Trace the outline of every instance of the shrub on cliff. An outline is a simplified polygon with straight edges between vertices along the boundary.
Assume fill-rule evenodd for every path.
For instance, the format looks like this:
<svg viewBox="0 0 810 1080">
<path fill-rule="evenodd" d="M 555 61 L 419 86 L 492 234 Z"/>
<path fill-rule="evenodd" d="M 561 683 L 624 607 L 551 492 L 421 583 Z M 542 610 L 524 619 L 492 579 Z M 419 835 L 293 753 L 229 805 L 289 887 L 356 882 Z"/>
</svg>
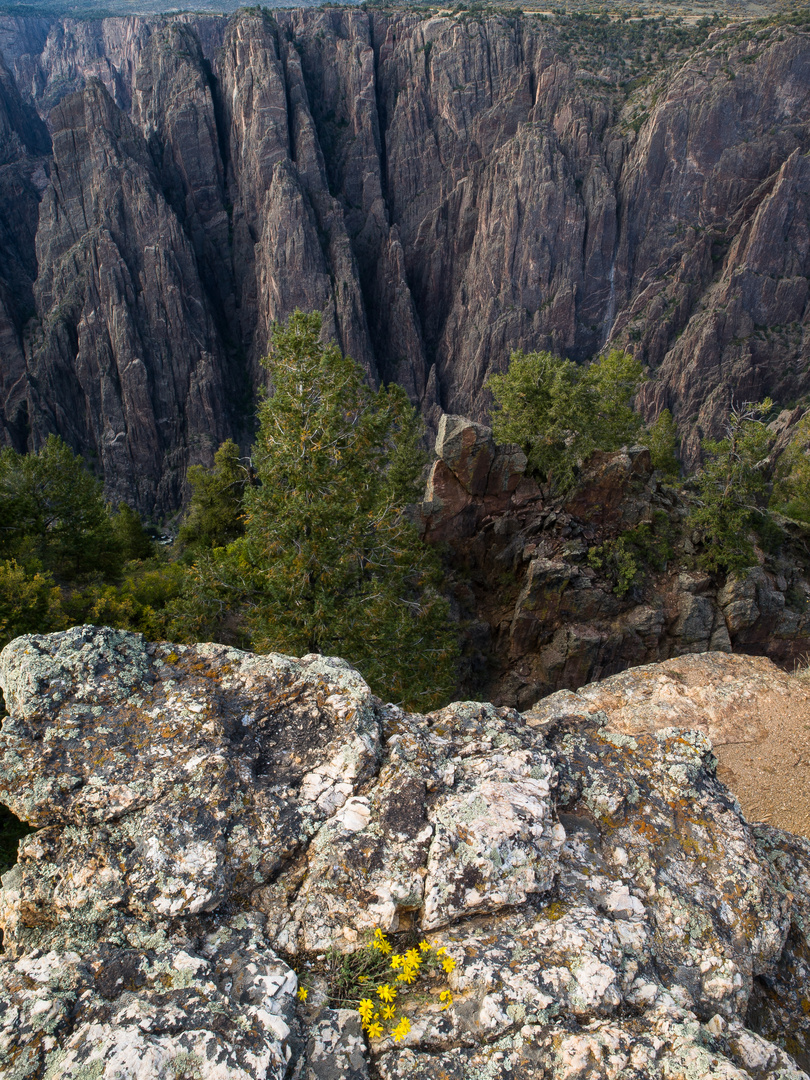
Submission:
<svg viewBox="0 0 810 1080">
<path fill-rule="evenodd" d="M 796 520 L 810 523 L 810 412 L 801 419 L 789 444 L 779 460 L 774 488 L 772 505 L 783 514 Z"/>
<path fill-rule="evenodd" d="M 768 452 L 770 438 L 763 418 L 772 408 L 772 400 L 766 399 L 759 404 L 745 403 L 738 407 L 732 407 L 726 427 L 727 433 L 722 440 L 703 440 L 704 462 L 695 479 L 697 499 L 687 523 L 691 529 L 701 534 L 703 547 L 702 560 L 707 569 L 733 571 L 753 565 L 757 561 L 750 535 L 753 529 L 767 527 L 767 513 L 765 509 L 767 478 L 763 466 Z"/>
<path fill-rule="evenodd" d="M 446 601 L 438 592 L 442 572 L 435 552 L 422 542 L 407 508 L 420 498 L 423 457 L 418 447 L 420 423 L 403 390 L 394 385 L 371 390 L 357 364 L 334 345 L 320 342 L 321 316 L 296 312 L 285 327 L 275 327 L 270 355 L 265 360 L 273 390 L 259 409 L 259 430 L 252 457 L 257 483 L 244 491 L 244 535 L 222 549 L 201 556 L 193 569 L 181 615 L 195 628 L 236 633 L 235 611 L 254 649 L 297 654 L 316 652 L 342 656 L 356 665 L 379 695 L 424 708 L 445 700 L 454 683 L 457 644 Z"/>
<path fill-rule="evenodd" d="M 633 399 L 643 379 L 641 364 L 627 353 L 614 349 L 584 367 L 546 352 L 512 354 L 506 374 L 491 376 L 486 384 L 494 395 L 496 408 L 492 423 L 494 437 L 501 443 L 517 443 L 527 455 L 530 469 L 562 492 L 573 485 L 578 467 L 596 450 L 613 450 L 637 440 L 643 429 L 643 423 L 632 407 Z"/>
</svg>

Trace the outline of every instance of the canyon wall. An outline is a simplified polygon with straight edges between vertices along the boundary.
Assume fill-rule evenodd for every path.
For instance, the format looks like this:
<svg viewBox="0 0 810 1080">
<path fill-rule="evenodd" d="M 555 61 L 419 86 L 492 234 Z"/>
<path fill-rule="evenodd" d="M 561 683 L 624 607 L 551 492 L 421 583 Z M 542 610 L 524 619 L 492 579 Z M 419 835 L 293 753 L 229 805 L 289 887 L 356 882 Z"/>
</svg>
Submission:
<svg viewBox="0 0 810 1080">
<path fill-rule="evenodd" d="M 639 397 L 647 417 L 669 406 L 683 428 L 685 458 L 694 464 L 702 435 L 715 432 L 731 397 L 792 402 L 808 391 L 808 276 L 810 272 L 810 34 L 778 24 L 716 30 L 651 52 L 618 26 L 606 46 L 579 24 L 528 16 L 480 21 L 331 9 L 163 19 L 125 18 L 83 22 L 0 17 L 0 379 L 3 439 L 19 449 L 34 448 L 53 430 L 98 464 L 112 499 L 127 498 L 149 515 L 170 513 L 182 501 L 186 466 L 205 461 L 229 434 L 248 447 L 270 327 L 297 307 L 322 311 L 325 330 L 362 364 L 372 381 L 400 381 L 434 430 L 443 411 L 486 419 L 488 373 L 505 370 L 511 349 L 549 349 L 583 360 L 612 342 L 632 348 L 654 375 Z"/>
</svg>

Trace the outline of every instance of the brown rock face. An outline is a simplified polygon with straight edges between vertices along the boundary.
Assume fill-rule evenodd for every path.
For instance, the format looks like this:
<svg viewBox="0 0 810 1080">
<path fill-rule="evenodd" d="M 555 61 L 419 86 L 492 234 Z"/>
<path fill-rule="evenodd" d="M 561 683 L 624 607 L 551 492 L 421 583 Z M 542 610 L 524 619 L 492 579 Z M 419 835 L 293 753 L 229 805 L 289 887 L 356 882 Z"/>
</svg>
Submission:
<svg viewBox="0 0 810 1080">
<path fill-rule="evenodd" d="M 760 554 L 760 565 L 723 580 L 696 568 L 695 550 L 682 525 L 689 508 L 682 495 L 661 484 L 645 446 L 592 455 L 575 491 L 564 499 L 551 500 L 524 472 L 527 459 L 514 447 L 495 445 L 489 428 L 457 416 L 443 416 L 436 442 L 437 455 L 422 504 L 423 535 L 431 542 L 445 543 L 453 573 L 453 588 L 465 628 L 468 693 L 485 695 L 500 704 L 526 708 L 551 691 L 573 689 L 636 665 L 708 651 L 752 653 L 791 666 L 810 650 L 810 588 L 806 580 L 806 530 L 794 522 L 778 555 Z M 618 544 L 626 562 L 611 562 L 611 544 Z M 622 584 L 622 565 L 631 572 Z"/>
<path fill-rule="evenodd" d="M 178 506 L 186 467 L 231 434 L 247 446 L 270 326 L 297 307 L 322 311 L 325 331 L 361 362 L 372 381 L 399 380 L 435 430 L 443 411 L 487 420 L 486 376 L 505 369 L 511 349 L 552 349 L 581 360 L 612 342 L 630 347 L 655 373 L 639 398 L 648 416 L 670 406 L 685 433 L 685 455 L 694 462 L 702 434 L 714 432 L 730 397 L 772 397 L 786 405 L 808 391 L 810 36 L 800 29 L 771 26 L 723 30 L 676 56 L 652 81 L 628 92 L 615 57 L 571 48 L 563 24 L 528 17 L 485 22 L 321 9 L 218 17 L 44 21 L 0 18 L 0 47 L 10 74 L 0 78 L 0 155 L 21 177 L 3 188 L 21 209 L 4 234 L 0 310 L 6 440 L 34 447 L 49 430 L 98 455 L 110 491 L 158 514 Z M 51 157 L 45 133 L 25 143 L 19 111 L 36 106 L 55 139 Z"/>
</svg>

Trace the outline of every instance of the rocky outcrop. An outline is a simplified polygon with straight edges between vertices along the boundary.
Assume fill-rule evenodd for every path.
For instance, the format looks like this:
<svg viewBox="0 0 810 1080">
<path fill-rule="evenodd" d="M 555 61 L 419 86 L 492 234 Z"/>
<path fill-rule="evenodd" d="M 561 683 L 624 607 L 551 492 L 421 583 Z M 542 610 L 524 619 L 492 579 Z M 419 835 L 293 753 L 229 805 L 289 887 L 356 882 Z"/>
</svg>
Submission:
<svg viewBox="0 0 810 1080">
<path fill-rule="evenodd" d="M 634 45 L 617 22 L 607 50 L 580 25 L 532 16 L 473 20 L 464 15 L 428 18 L 334 9 L 212 16 L 54 21 L 0 17 L 0 45 L 18 108 L 37 108 L 55 134 L 53 159 L 44 141 L 22 152 L 0 121 L 0 155 L 22 154 L 26 208 L 9 248 L 0 303 L 15 292 L 14 312 L 0 315 L 6 400 L 5 439 L 22 448 L 54 429 L 103 466 L 111 495 L 126 495 L 147 512 L 176 509 L 187 463 L 205 459 L 225 432 L 248 446 L 270 325 L 297 306 L 323 311 L 325 330 L 362 363 L 372 381 L 400 381 L 435 431 L 443 411 L 487 420 L 486 375 L 505 369 L 512 348 L 549 348 L 581 359 L 612 343 L 628 345 L 655 374 L 639 398 L 648 417 L 670 406 L 684 433 L 684 454 L 694 463 L 702 434 L 715 432 L 731 395 L 792 401 L 807 393 L 807 184 L 808 34 L 785 26 L 734 27 L 679 45 L 665 35 Z M 163 202 L 159 213 L 121 215 L 111 231 L 107 181 L 87 146 L 108 141 L 113 176 L 132 170 L 133 199 Z M 165 264 L 154 276 L 139 267 L 159 219 Z M 100 95 L 105 87 L 110 104 L 98 110 L 69 97 L 72 93 Z M 63 206 L 62 176 L 72 176 L 76 202 Z M 140 373 L 137 392 L 124 386 L 128 370 Z M 97 246 L 112 231 L 115 253 Z"/>
<path fill-rule="evenodd" d="M 803 1001 L 808 979 L 810 843 L 769 826 L 752 827 L 714 773 L 716 762 L 705 734 L 675 725 L 623 732 L 589 694 L 530 715 L 467 701 L 421 717 L 378 702 L 355 671 L 339 659 L 254 656 L 221 646 L 147 645 L 138 635 L 85 627 L 46 637 L 20 637 L 3 651 L 0 667 L 8 711 L 0 734 L 0 798 L 39 829 L 21 843 L 19 862 L 2 880 L 0 907 L 5 952 L 0 962 L 0 1064 L 9 1076 L 62 1078 L 131 1076 L 216 1078 L 414 1076 L 612 1077 L 624 1068 L 651 1079 L 683 1074 L 751 1080 L 804 1080 L 810 1061 L 810 1030 Z M 437 990 L 404 999 L 411 1026 L 401 1042 L 362 1035 L 356 1014 L 331 1000 L 326 949 L 347 955 L 363 947 L 377 928 L 403 948 L 424 934 L 451 959 L 452 1006 L 443 1008 Z M 738 658 L 739 673 L 755 687 L 763 662 Z M 706 661 L 704 676 L 722 697 L 725 672 Z M 307 983 L 306 1005 L 296 998 L 300 977 Z"/>
<path fill-rule="evenodd" d="M 629 667 L 684 654 L 720 650 L 766 655 L 783 664 L 793 664 L 810 650 L 810 595 L 805 556 L 806 531 L 799 523 L 784 521 L 785 541 L 777 554 L 758 553 L 759 565 L 726 577 L 703 572 L 695 557 L 697 540 L 684 529 L 689 502 L 652 470 L 649 451 L 643 446 L 592 455 L 574 491 L 564 498 L 552 498 L 525 474 L 526 458 L 516 447 L 494 445 L 490 428 L 452 415 L 441 418 L 434 463 L 422 506 L 422 530 L 428 542 L 443 543 L 466 640 L 468 689 L 499 703 L 525 709 L 552 690 L 571 689 Z M 630 579 L 622 583 L 610 547 L 619 543 L 632 561 Z"/>
<path fill-rule="evenodd" d="M 431 543 L 452 540 L 463 540 L 473 535 L 487 518 L 504 513 L 509 508 L 539 497 L 540 493 L 537 484 L 525 475 L 528 460 L 518 446 L 499 446 L 495 444 L 491 429 L 484 425 L 476 424 L 462 417 L 444 414 L 441 418 L 435 445 L 436 458 L 431 469 L 421 509 L 425 539 Z"/>
</svg>

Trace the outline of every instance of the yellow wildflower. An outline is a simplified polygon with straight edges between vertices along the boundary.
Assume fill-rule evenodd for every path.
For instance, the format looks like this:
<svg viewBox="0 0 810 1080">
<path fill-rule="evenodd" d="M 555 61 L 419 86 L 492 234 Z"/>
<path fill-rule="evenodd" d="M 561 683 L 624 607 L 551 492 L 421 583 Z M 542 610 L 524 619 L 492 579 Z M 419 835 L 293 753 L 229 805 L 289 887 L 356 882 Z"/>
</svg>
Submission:
<svg viewBox="0 0 810 1080">
<path fill-rule="evenodd" d="M 368 1025 L 367 1030 L 368 1036 L 371 1038 L 378 1038 L 382 1036 L 383 1032 L 383 1027 L 379 1022 L 375 1022 Z"/>
<path fill-rule="evenodd" d="M 426 940 L 422 940 L 419 944 L 419 949 L 423 952 L 429 951 L 432 947 L 430 943 Z"/>
<path fill-rule="evenodd" d="M 456 965 L 456 961 L 447 955 L 442 962 L 442 966 L 445 972 L 449 974 L 453 971 Z"/>
<path fill-rule="evenodd" d="M 395 970 L 402 966 L 404 962 L 404 957 L 400 954 L 396 953 L 391 957 L 390 964 L 391 968 Z"/>
<path fill-rule="evenodd" d="M 375 932 L 372 946 L 385 954 L 391 953 L 392 948 L 387 938 L 382 931 L 378 928 Z"/>
<path fill-rule="evenodd" d="M 383 1002 L 390 1003 L 396 998 L 396 992 L 390 985 L 386 984 L 377 989 L 378 996 Z"/>
<path fill-rule="evenodd" d="M 405 957 L 406 963 L 407 963 L 417 968 L 421 963 L 421 957 L 418 950 L 414 948 L 407 950 Z"/>
<path fill-rule="evenodd" d="M 417 974 L 414 969 L 409 967 L 405 969 L 405 971 L 397 975 L 397 980 L 405 982 L 408 984 L 412 983 L 416 980 Z"/>
<path fill-rule="evenodd" d="M 383 1019 L 388 1020 L 392 1019 L 395 1014 L 395 1007 L 392 1005 L 386 1005 L 382 1007 L 381 1012 Z"/>
<path fill-rule="evenodd" d="M 437 950 L 437 955 L 440 956 L 446 954 L 446 947 L 442 947 Z"/>
<path fill-rule="evenodd" d="M 392 1034 L 395 1040 L 398 1041 L 402 1040 L 410 1030 L 410 1022 L 404 1015 L 400 1020 L 397 1026 L 393 1029 Z"/>
<path fill-rule="evenodd" d="M 446 1009 L 449 1008 L 453 1001 L 453 995 L 449 990 L 445 990 L 440 993 L 440 999 L 442 1003 L 442 1009 Z"/>
<path fill-rule="evenodd" d="M 299 1001 L 304 1002 L 307 1000 L 308 992 L 307 988 L 300 986 L 298 990 L 297 995 Z"/>
<path fill-rule="evenodd" d="M 364 1025 L 368 1023 L 373 1017 L 375 1008 L 374 1003 L 371 999 L 366 998 L 361 1000 L 358 1008 L 358 1012 Z"/>
</svg>

